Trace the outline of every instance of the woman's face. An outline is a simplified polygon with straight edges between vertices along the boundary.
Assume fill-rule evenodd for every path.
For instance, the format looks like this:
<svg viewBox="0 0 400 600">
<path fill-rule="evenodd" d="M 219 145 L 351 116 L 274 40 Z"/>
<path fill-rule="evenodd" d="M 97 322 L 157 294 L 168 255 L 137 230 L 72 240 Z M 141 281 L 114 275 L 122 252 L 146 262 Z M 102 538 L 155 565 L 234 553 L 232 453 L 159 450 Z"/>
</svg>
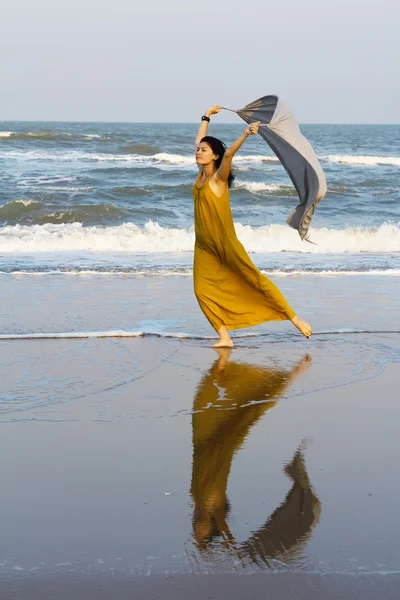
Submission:
<svg viewBox="0 0 400 600">
<path fill-rule="evenodd" d="M 214 154 L 211 148 L 208 143 L 204 142 L 200 142 L 197 148 L 196 153 L 196 163 L 199 165 L 208 165 L 218 158 L 218 156 Z"/>
</svg>

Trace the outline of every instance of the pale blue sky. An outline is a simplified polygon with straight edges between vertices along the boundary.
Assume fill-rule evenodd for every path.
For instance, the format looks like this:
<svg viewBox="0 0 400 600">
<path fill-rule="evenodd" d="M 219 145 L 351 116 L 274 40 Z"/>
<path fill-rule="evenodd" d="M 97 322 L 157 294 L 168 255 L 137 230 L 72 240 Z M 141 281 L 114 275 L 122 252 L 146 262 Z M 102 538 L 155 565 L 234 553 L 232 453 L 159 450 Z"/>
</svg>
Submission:
<svg viewBox="0 0 400 600">
<path fill-rule="evenodd" d="M 0 120 L 174 121 L 179 122 L 196 122 L 209 104 L 220 103 L 231 108 L 239 108 L 263 95 L 278 94 L 287 102 L 301 123 L 400 123 L 400 2 L 396 0 L 287 0 L 283 1 L 250 0 L 236 4 L 231 0 L 141 0 L 67 0 L 3 0 L 0 46 Z M 219 121 L 236 121 L 235 116 L 226 113 L 218 117 Z"/>
</svg>

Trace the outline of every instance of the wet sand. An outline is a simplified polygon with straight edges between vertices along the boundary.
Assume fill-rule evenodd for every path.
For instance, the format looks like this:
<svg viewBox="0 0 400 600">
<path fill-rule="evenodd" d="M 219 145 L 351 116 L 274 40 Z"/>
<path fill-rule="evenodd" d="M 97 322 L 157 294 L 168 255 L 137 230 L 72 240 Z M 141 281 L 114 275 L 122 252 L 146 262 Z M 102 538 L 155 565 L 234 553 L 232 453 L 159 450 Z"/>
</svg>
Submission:
<svg viewBox="0 0 400 600">
<path fill-rule="evenodd" d="M 1 597 L 5 600 L 20 598 L 32 600 L 72 600 L 110 600 L 116 598 L 120 600 L 144 599 L 159 600 L 177 600 L 190 598 L 194 600 L 241 600 L 245 598 L 251 598 L 255 600 L 322 600 L 354 600 L 359 598 L 365 600 L 397 600 L 399 596 L 399 575 L 375 575 L 363 576 L 339 575 L 279 574 L 272 574 L 255 574 L 248 576 L 235 575 L 181 576 L 164 576 L 137 579 L 124 576 L 117 578 L 113 575 L 101 575 L 90 578 L 85 576 L 77 577 L 61 576 L 42 580 L 33 578 L 21 579 L 11 584 L 0 582 Z"/>
<path fill-rule="evenodd" d="M 0 446 L 2 472 L 0 566 L 0 595 L 1 599 L 172 598 L 395 598 L 400 588 L 400 545 L 397 509 L 400 486 L 398 472 L 400 406 L 397 399 L 400 380 L 399 334 L 363 334 L 345 334 L 341 339 L 316 336 L 309 343 L 301 338 L 241 340 L 233 351 L 216 353 L 203 341 L 152 338 L 68 340 L 17 340 L 0 342 L 2 354 Z"/>
</svg>

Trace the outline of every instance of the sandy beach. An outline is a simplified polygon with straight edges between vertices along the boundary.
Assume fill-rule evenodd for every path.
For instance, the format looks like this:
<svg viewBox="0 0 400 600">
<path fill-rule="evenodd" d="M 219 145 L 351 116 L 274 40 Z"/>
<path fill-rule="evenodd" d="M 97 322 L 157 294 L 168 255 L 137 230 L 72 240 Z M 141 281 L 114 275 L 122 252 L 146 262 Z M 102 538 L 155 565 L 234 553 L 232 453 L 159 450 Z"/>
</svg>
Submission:
<svg viewBox="0 0 400 600">
<path fill-rule="evenodd" d="M 308 341 L 283 327 L 251 338 L 238 338 L 236 349 L 215 353 L 207 339 L 146 337 L 120 338 L 1 340 L 1 378 L 2 532 L 0 550 L 0 595 L 2 599 L 171 598 L 244 598 L 251 592 L 253 598 L 395 598 L 398 592 L 400 544 L 397 523 L 399 437 L 398 433 L 399 333 L 333 332 L 329 309 L 325 318 L 322 309 L 313 327 L 321 332 Z M 92 323 L 83 330 L 100 330 L 100 321 L 117 330 L 117 322 L 96 299 L 106 279 L 88 281 L 69 279 L 68 313 L 62 311 L 59 303 L 39 302 L 51 293 L 55 300 L 60 280 L 33 278 L 7 280 L 3 331 L 19 333 L 11 319 L 35 323 L 42 332 L 67 331 L 86 314 Z M 124 286 L 137 289 L 130 297 L 133 314 L 143 317 L 148 285 L 154 290 L 162 281 L 137 279 Z M 353 323 L 359 326 L 367 320 L 368 302 L 376 289 L 372 285 L 353 313 Z M 189 297 L 191 282 L 179 277 L 166 285 L 178 289 L 181 307 Z M 107 280 L 113 291 L 114 310 L 128 301 L 121 282 Z M 391 330 L 390 311 L 386 311 L 386 323 L 381 313 L 369 329 Z M 349 279 L 325 279 L 319 285 L 339 291 Z M 180 309 L 173 305 L 169 291 L 169 310 L 163 309 L 172 326 Z M 27 289 L 18 309 L 11 306 L 19 284 Z M 187 323 L 197 322 L 194 304 L 188 304 Z M 348 325 L 351 319 L 344 310 L 333 318 Z M 398 279 L 391 278 L 386 306 Z M 358 293 L 369 284 L 359 280 Z M 29 293 L 38 303 L 29 304 Z"/>
</svg>

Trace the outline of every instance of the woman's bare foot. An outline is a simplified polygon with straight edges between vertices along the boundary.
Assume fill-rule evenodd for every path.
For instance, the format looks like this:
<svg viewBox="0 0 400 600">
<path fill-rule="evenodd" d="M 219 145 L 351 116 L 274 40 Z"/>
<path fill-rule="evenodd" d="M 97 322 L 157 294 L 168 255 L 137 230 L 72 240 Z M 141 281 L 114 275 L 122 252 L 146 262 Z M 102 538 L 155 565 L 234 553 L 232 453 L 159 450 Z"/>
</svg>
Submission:
<svg viewBox="0 0 400 600">
<path fill-rule="evenodd" d="M 310 338 L 311 334 L 312 334 L 312 330 L 309 324 L 307 323 L 302 319 L 296 315 L 292 320 L 291 320 L 295 327 L 299 329 L 299 330 L 306 338 Z"/>
<path fill-rule="evenodd" d="M 233 342 L 229 335 L 227 330 L 225 326 L 222 325 L 218 331 L 218 333 L 220 337 L 219 341 L 214 344 L 213 347 L 216 348 L 226 347 L 231 348 L 233 347 Z"/>
<path fill-rule="evenodd" d="M 233 347 L 233 343 L 232 339 L 228 336 L 229 337 L 222 339 L 221 337 L 220 340 L 213 345 L 214 348 L 231 348 Z"/>
</svg>

